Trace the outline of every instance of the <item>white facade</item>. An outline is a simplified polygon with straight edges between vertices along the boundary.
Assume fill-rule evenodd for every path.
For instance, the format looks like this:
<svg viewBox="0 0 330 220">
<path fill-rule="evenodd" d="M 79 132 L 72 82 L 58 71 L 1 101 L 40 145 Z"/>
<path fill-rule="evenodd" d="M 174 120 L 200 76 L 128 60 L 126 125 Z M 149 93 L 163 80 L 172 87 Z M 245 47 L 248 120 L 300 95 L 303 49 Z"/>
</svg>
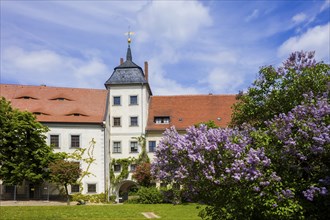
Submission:
<svg viewBox="0 0 330 220">
<path fill-rule="evenodd" d="M 105 134 L 103 126 L 95 124 L 86 124 L 52 123 L 42 123 L 50 128 L 50 130 L 47 134 L 47 140 L 50 145 L 50 135 L 59 135 L 59 147 L 54 149 L 55 152 L 61 152 L 72 153 L 79 148 L 73 147 L 71 147 L 71 136 L 79 136 L 80 148 L 86 149 L 83 155 L 83 159 L 90 157 L 94 158 L 95 160 L 90 166 L 88 170 L 91 174 L 84 177 L 81 182 L 82 192 L 83 194 L 94 193 L 105 193 L 106 180 L 107 176 L 105 170 L 106 172 L 106 161 L 105 146 L 104 142 L 105 138 Z M 83 171 L 87 171 L 88 164 L 80 160 L 80 166 Z M 95 192 L 94 190 L 94 186 L 90 187 L 91 192 L 88 191 L 89 185 L 95 185 Z M 90 142 L 94 139 L 95 143 L 93 146 Z"/>
<path fill-rule="evenodd" d="M 118 159 L 120 158 L 137 157 L 141 150 L 141 146 L 138 146 L 137 151 L 131 150 L 131 143 L 137 141 L 135 138 L 139 137 L 145 134 L 145 131 L 148 113 L 149 94 L 145 85 L 134 85 L 130 86 L 117 86 L 111 87 L 109 95 L 109 109 L 108 116 L 109 118 L 107 126 L 109 126 L 109 138 L 111 158 Z M 133 104 L 130 101 L 132 96 L 136 96 L 138 102 Z M 116 98 L 118 101 L 118 96 L 120 100 L 120 104 L 115 104 L 114 101 Z M 114 121 L 120 119 L 120 125 Z M 120 149 L 118 149 L 118 143 L 120 143 Z M 135 119 L 137 119 L 137 124 L 135 124 Z M 117 149 L 116 150 L 115 145 L 117 145 Z"/>
</svg>

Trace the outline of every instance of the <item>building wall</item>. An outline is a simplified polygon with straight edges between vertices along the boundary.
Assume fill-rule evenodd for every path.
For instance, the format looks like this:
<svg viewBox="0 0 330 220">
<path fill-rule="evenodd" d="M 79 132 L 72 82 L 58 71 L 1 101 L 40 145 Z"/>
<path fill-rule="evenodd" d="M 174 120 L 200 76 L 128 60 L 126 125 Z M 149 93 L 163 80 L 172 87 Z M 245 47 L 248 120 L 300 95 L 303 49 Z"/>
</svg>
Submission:
<svg viewBox="0 0 330 220">
<path fill-rule="evenodd" d="M 105 134 L 104 129 L 102 125 L 92 124 L 80 124 L 58 123 L 43 123 L 51 129 L 47 134 L 47 140 L 50 145 L 50 135 L 59 135 L 59 148 L 54 149 L 55 152 L 60 152 L 73 153 L 77 148 L 70 148 L 71 142 L 71 135 L 80 135 L 80 148 L 85 148 L 86 150 L 84 153 L 83 158 L 88 158 L 88 151 L 95 160 L 91 165 L 89 169 L 90 175 L 86 176 L 82 179 L 82 183 L 83 189 L 82 193 L 87 194 L 88 184 L 96 184 L 96 193 L 100 193 L 105 192 L 105 163 L 104 159 L 105 157 L 104 142 Z M 83 171 L 86 171 L 88 164 L 80 160 L 80 165 Z M 94 149 L 91 145 L 92 138 L 95 142 Z"/>
<path fill-rule="evenodd" d="M 111 87 L 109 91 L 109 103 L 108 119 L 107 126 L 109 126 L 109 140 L 110 150 L 110 164 L 112 159 L 133 158 L 137 158 L 142 149 L 138 144 L 138 152 L 131 152 L 131 142 L 137 142 L 136 138 L 140 137 L 140 136 L 145 134 L 145 130 L 147 121 L 149 101 L 150 96 L 148 91 L 145 85 L 134 85 L 126 86 L 128 85 L 120 86 L 116 85 Z M 138 117 L 138 126 L 131 126 L 130 121 L 130 117 Z M 130 103 L 130 96 L 137 96 L 137 105 L 131 105 Z M 114 147 L 114 142 L 119 142 L 121 147 L 120 152 L 115 152 Z M 114 119 L 119 117 L 121 121 L 121 126 L 114 126 Z M 114 105 L 114 97 L 120 97 L 120 105 Z M 132 172 L 130 172 L 128 179 L 131 179 Z M 121 173 L 119 172 L 115 172 L 115 175 Z"/>
<path fill-rule="evenodd" d="M 110 130 L 109 128 L 110 136 L 110 149 L 111 157 L 116 159 L 121 158 L 136 157 L 141 150 L 141 147 L 138 148 L 138 153 L 132 153 L 130 150 L 130 143 L 137 140 L 133 139 L 144 134 L 147 120 L 149 97 L 147 90 L 145 85 L 133 85 L 128 87 L 126 86 L 116 86 L 110 88 L 109 107 L 109 122 Z M 114 153 L 113 142 L 121 142 L 121 153 Z M 130 126 L 130 117 L 138 117 L 138 126 Z M 130 96 L 137 96 L 138 101 L 137 105 L 130 105 Z M 121 126 L 114 126 L 114 117 L 120 117 L 121 121 Z M 120 97 L 121 101 L 121 105 L 114 105 L 114 97 Z"/>
</svg>

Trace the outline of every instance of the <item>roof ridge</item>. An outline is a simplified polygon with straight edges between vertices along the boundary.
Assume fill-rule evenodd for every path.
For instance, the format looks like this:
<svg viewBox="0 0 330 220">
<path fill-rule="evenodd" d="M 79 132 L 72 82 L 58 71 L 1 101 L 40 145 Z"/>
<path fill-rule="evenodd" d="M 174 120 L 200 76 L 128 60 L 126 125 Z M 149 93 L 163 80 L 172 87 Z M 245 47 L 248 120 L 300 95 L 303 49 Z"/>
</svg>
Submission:
<svg viewBox="0 0 330 220">
<path fill-rule="evenodd" d="M 182 95 L 161 95 L 151 96 L 154 97 L 185 97 L 200 96 L 235 96 L 238 94 L 186 94 Z"/>
<path fill-rule="evenodd" d="M 103 91 L 107 91 L 106 89 L 90 88 L 85 88 L 69 87 L 54 86 L 38 85 L 30 85 L 14 84 L 8 84 L 0 83 L 0 85 L 9 86 L 27 87 L 39 87 L 46 88 L 57 89 L 55 88 L 62 89 L 71 89 L 88 90 L 92 90 Z"/>
</svg>

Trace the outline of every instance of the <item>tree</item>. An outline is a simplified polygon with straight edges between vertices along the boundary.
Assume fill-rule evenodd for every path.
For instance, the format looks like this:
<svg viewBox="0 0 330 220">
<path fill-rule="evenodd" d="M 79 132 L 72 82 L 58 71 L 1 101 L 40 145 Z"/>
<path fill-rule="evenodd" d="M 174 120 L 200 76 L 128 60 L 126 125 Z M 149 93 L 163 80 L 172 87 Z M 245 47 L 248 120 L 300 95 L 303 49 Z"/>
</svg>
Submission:
<svg viewBox="0 0 330 220">
<path fill-rule="evenodd" d="M 144 135 L 142 135 L 138 137 L 134 137 L 132 138 L 136 139 L 141 147 L 141 152 L 138 157 L 136 162 L 137 164 L 144 163 L 150 163 L 150 160 L 147 153 L 146 148 L 146 139 Z"/>
<path fill-rule="evenodd" d="M 47 168 L 52 155 L 52 149 L 47 145 L 45 140 L 46 138 L 45 133 L 49 129 L 36 121 L 36 118 L 33 114 L 26 111 L 23 112 L 12 108 L 9 102 L 2 98 L 1 97 L 0 104 L 0 179 L 3 179 L 4 184 L 13 185 L 22 184 L 24 180 L 34 183 L 39 183 L 48 178 Z"/>
<path fill-rule="evenodd" d="M 199 214 L 206 219 L 327 219 L 329 211 L 330 197 L 330 107 L 329 103 L 330 69 L 329 64 L 317 63 L 313 60 L 314 53 L 295 52 L 285 63 L 282 68 L 265 67 L 260 70 L 260 76 L 246 94 L 240 94 L 238 98 L 240 101 L 235 105 L 231 127 L 224 129 L 209 128 L 205 125 L 187 128 L 187 134 L 181 135 L 173 128 L 165 132 L 156 152 L 156 159 L 152 165 L 152 174 L 162 181 L 169 183 L 178 183 L 198 199 L 209 205 Z"/>
<path fill-rule="evenodd" d="M 233 126 L 248 123 L 253 126 L 265 126 L 264 122 L 271 119 L 276 115 L 288 112 L 303 101 L 303 95 L 312 92 L 316 95 L 327 91 L 327 90 L 330 85 L 330 65 L 322 62 L 316 62 L 314 58 L 314 52 L 295 52 L 284 62 L 282 66 L 276 69 L 272 66 L 267 66 L 260 69 L 258 78 L 248 90 L 245 94 L 239 94 L 237 97 L 238 101 L 234 106 L 231 125 Z"/>
<path fill-rule="evenodd" d="M 60 185 L 64 186 L 67 199 L 67 204 L 70 205 L 70 196 L 68 190 L 68 185 L 76 184 L 82 172 L 79 162 L 69 161 L 68 161 L 64 159 L 58 159 L 53 162 L 49 165 L 51 181 Z"/>
<path fill-rule="evenodd" d="M 152 179 L 151 172 L 151 167 L 150 163 L 146 162 L 138 164 L 132 176 L 137 182 L 140 185 L 145 187 L 149 187 L 151 184 Z"/>
<path fill-rule="evenodd" d="M 269 155 L 275 169 L 285 185 L 289 188 L 295 190 L 295 196 L 304 210 L 304 214 L 307 219 L 327 219 L 330 208 L 330 196 L 329 192 L 330 188 L 330 105 L 327 93 L 317 96 L 312 93 L 304 95 L 305 99 L 302 104 L 297 106 L 286 114 L 282 113 L 266 123 L 267 128 L 259 130 L 259 134 L 262 140 L 267 140 L 268 143 L 260 143 L 266 145 L 266 154 Z"/>
<path fill-rule="evenodd" d="M 291 191 L 283 185 L 280 178 L 272 167 L 271 160 L 266 156 L 264 148 L 257 145 L 250 134 L 255 130 L 251 128 L 247 128 L 243 131 L 236 129 L 216 129 L 208 128 L 205 124 L 198 127 L 193 126 L 187 129 L 187 134 L 181 135 L 173 128 L 166 130 L 156 152 L 156 158 L 152 165 L 152 174 L 159 180 L 168 184 L 173 183 L 180 184 L 185 191 L 189 191 L 194 200 L 201 201 L 209 206 L 199 214 L 206 219 L 299 219 L 300 215 L 301 207 L 292 195 Z"/>
</svg>

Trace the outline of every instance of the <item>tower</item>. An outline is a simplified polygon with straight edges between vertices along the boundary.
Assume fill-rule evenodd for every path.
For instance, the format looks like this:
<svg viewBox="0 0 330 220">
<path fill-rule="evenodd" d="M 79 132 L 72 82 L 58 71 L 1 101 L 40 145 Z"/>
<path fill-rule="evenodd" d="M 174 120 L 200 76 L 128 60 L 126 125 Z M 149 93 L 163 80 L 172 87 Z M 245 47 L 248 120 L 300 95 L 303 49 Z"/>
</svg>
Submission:
<svg viewBox="0 0 330 220">
<path fill-rule="evenodd" d="M 147 74 L 147 63 L 145 63 L 146 75 L 141 67 L 134 63 L 132 58 L 130 32 L 129 32 L 127 53 L 126 54 L 126 62 L 121 62 L 119 66 L 115 67 L 113 72 L 109 79 L 104 83 L 108 91 L 108 108 L 106 122 L 107 126 L 106 133 L 106 140 L 109 140 L 108 146 L 109 152 L 109 163 L 114 159 L 133 158 L 137 158 L 141 151 L 141 147 L 136 138 L 145 135 L 145 131 L 147 122 L 149 100 L 152 93 L 146 76 Z M 114 169 L 115 174 L 119 174 L 123 167 L 119 167 L 119 164 L 110 164 L 110 169 Z M 118 193 L 120 186 L 120 182 L 118 186 L 110 186 L 112 193 Z M 133 166 L 129 167 L 129 171 L 134 170 Z"/>
</svg>

